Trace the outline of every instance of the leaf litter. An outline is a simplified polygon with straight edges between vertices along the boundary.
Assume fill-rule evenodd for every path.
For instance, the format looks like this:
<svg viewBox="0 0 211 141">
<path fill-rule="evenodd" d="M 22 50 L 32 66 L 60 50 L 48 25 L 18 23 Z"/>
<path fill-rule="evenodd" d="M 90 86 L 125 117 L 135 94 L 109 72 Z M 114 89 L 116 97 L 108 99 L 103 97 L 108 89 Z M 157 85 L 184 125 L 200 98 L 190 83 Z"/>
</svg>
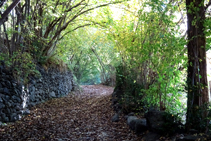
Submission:
<svg viewBox="0 0 211 141">
<path fill-rule="evenodd" d="M 0 126 L 0 140 L 3 141 L 136 141 L 141 140 L 141 137 L 136 135 L 131 131 L 127 125 L 123 115 L 120 117 L 120 122 L 112 122 L 111 119 L 114 114 L 111 103 L 111 95 L 113 91 L 112 87 L 101 85 L 87 85 L 82 87 L 82 91 L 75 91 L 64 97 L 52 99 L 46 102 L 37 105 L 31 109 L 30 115 L 24 116 L 21 120 L 11 123 L 6 126 Z"/>
</svg>

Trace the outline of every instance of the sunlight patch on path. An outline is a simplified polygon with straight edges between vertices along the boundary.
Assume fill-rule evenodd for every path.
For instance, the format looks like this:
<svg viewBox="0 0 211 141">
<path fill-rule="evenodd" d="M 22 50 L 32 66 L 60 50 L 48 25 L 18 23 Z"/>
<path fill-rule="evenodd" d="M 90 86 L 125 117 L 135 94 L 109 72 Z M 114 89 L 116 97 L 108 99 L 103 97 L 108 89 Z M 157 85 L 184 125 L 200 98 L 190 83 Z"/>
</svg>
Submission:
<svg viewBox="0 0 211 141">
<path fill-rule="evenodd" d="M 81 86 L 82 90 L 80 94 L 79 93 L 80 97 L 93 97 L 97 98 L 105 96 L 107 96 L 113 93 L 114 88 L 112 87 L 101 85 L 83 85 Z"/>
</svg>

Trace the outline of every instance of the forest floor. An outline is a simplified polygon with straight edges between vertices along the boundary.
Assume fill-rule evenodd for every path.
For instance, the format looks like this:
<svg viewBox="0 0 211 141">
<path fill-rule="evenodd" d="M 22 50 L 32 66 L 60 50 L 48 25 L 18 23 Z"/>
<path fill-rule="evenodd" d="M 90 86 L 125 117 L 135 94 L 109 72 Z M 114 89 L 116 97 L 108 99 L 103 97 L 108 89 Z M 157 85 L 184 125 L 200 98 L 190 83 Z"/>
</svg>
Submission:
<svg viewBox="0 0 211 141">
<path fill-rule="evenodd" d="M 11 140 L 19 141 L 17 140 L 24 141 L 28 140 L 33 141 L 39 141 L 43 140 L 48 141 L 110 141 L 136 141 L 141 140 L 141 136 L 135 135 L 129 128 L 126 123 L 124 116 L 121 116 L 119 122 L 112 122 L 111 119 L 114 114 L 111 104 L 111 95 L 114 89 L 111 87 L 100 85 L 90 85 L 88 86 L 82 86 L 82 90 L 73 92 L 65 97 L 52 99 L 44 103 L 38 105 L 32 108 L 30 114 L 24 117 L 20 120 L 16 122 L 7 124 L 6 126 L 0 126 L 0 141 L 13 141 Z"/>
</svg>

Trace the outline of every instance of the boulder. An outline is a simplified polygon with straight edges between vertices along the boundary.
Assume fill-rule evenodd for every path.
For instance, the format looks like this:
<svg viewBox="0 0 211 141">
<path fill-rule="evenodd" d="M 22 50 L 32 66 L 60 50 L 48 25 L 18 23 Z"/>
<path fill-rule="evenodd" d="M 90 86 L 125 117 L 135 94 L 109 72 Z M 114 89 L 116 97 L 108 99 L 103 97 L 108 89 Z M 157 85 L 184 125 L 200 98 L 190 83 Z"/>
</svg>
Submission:
<svg viewBox="0 0 211 141">
<path fill-rule="evenodd" d="M 145 115 L 147 123 L 147 125 L 150 131 L 157 132 L 159 132 L 160 134 L 162 127 L 163 129 L 163 126 L 165 122 L 164 117 L 164 113 L 163 111 L 159 111 L 154 109 L 150 110 L 145 114 Z"/>
<path fill-rule="evenodd" d="M 146 122 L 146 119 L 139 119 L 135 116 L 129 116 L 127 119 L 127 123 L 129 126 L 131 130 L 133 130 L 138 134 L 142 133 L 148 130 Z"/>
<path fill-rule="evenodd" d="M 127 115 L 129 116 L 134 116 L 134 114 L 136 113 L 132 112 Z"/>
<path fill-rule="evenodd" d="M 112 119 L 112 122 L 118 122 L 119 120 L 119 115 L 117 113 L 112 117 L 111 121 Z"/>
</svg>

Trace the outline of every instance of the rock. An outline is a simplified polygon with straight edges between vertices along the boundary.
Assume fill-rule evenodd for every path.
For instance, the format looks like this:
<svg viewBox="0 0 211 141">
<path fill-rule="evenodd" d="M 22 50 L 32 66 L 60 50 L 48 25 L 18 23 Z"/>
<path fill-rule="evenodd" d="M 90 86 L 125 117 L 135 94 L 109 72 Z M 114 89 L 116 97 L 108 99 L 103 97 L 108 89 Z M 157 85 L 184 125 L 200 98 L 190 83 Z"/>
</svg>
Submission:
<svg viewBox="0 0 211 141">
<path fill-rule="evenodd" d="M 113 106 L 115 111 L 117 112 L 121 110 L 122 108 L 121 104 L 118 103 Z"/>
<path fill-rule="evenodd" d="M 12 106 L 12 103 L 10 102 L 6 102 L 7 109 L 8 108 Z"/>
<path fill-rule="evenodd" d="M 12 75 L 12 73 L 7 70 L 1 65 L 0 65 L 2 73 L 0 73 L 0 79 L 1 77 L 0 86 L 0 121 L 1 121 L 5 122 L 18 120 L 20 115 L 26 114 L 24 115 L 30 114 L 30 110 L 23 110 L 23 106 L 26 107 L 30 107 L 28 106 L 29 104 L 31 108 L 32 107 L 36 104 L 43 102 L 44 102 L 50 98 L 52 97 L 54 98 L 59 96 L 57 95 L 63 96 L 67 94 L 71 91 L 72 87 L 68 85 L 75 85 L 68 81 L 72 81 L 72 76 L 67 73 L 61 73 L 56 70 L 52 69 L 49 69 L 47 74 L 44 70 L 44 69 L 39 66 L 37 68 L 41 75 L 42 76 L 38 78 L 34 77 L 29 77 L 29 82 L 27 88 L 27 90 L 23 91 L 23 89 L 24 85 L 17 82 Z M 51 77 L 56 78 L 53 80 L 51 80 Z M 23 100 L 25 100 L 23 105 Z"/>
<path fill-rule="evenodd" d="M 0 96 L 0 103 L 4 102 L 3 101 L 3 100 Z"/>
<path fill-rule="evenodd" d="M 2 121 L 5 122 L 9 122 L 9 118 L 5 116 L 7 115 L 3 114 L 0 116 L 2 117 Z"/>
<path fill-rule="evenodd" d="M 13 122 L 17 120 L 18 120 L 18 115 L 14 113 L 10 115 L 10 121 Z"/>
<path fill-rule="evenodd" d="M 55 98 L 56 96 L 54 91 L 53 90 L 50 94 L 51 97 Z"/>
<path fill-rule="evenodd" d="M 0 109 L 4 108 L 6 106 L 2 103 L 0 103 Z"/>
<path fill-rule="evenodd" d="M 0 88 L 0 93 L 3 93 L 4 92 L 4 88 Z"/>
<path fill-rule="evenodd" d="M 108 135 L 106 132 L 100 132 L 102 133 L 97 136 L 100 137 L 102 139 L 106 138 Z"/>
<path fill-rule="evenodd" d="M 34 95 L 35 91 L 35 87 L 33 86 L 31 89 L 31 94 Z"/>
<path fill-rule="evenodd" d="M 136 113 L 132 112 L 127 115 L 129 116 L 134 116 L 134 114 Z"/>
<path fill-rule="evenodd" d="M 6 115 L 7 114 L 10 114 L 11 112 L 11 110 L 8 106 L 5 110 Z M 7 104 L 8 104 L 8 103 L 7 102 Z"/>
<path fill-rule="evenodd" d="M 190 129 L 189 133 L 190 131 L 190 134 L 195 134 L 199 133 L 199 131 L 194 129 Z"/>
<path fill-rule="evenodd" d="M 127 123 L 132 130 L 136 129 L 135 128 L 135 120 L 139 119 L 135 116 L 128 116 L 127 121 Z"/>
<path fill-rule="evenodd" d="M 157 134 L 152 132 L 148 132 L 150 133 L 145 134 L 142 138 L 143 141 L 155 141 L 159 140 L 160 136 L 160 135 Z"/>
<path fill-rule="evenodd" d="M 16 105 L 15 108 L 17 111 L 21 110 L 22 109 L 20 105 Z"/>
<path fill-rule="evenodd" d="M 9 89 L 10 87 L 11 89 L 11 85 L 10 81 L 6 81 L 5 83 Z"/>
<path fill-rule="evenodd" d="M 184 136 L 184 138 L 180 138 L 175 141 L 196 141 L 198 138 L 200 141 L 200 137 L 191 135 L 186 135 L 188 136 Z"/>
<path fill-rule="evenodd" d="M 18 96 L 21 95 L 21 93 L 18 89 L 14 89 L 15 96 L 16 95 Z"/>
<path fill-rule="evenodd" d="M 22 99 L 18 97 L 14 95 L 13 94 L 12 99 L 15 103 L 21 103 L 22 101 L 20 100 Z"/>
<path fill-rule="evenodd" d="M 111 121 L 112 119 L 112 122 L 118 122 L 119 120 L 119 115 L 117 113 L 112 117 Z"/>
<path fill-rule="evenodd" d="M 17 83 L 15 82 L 13 82 L 12 85 L 14 87 L 16 87 Z"/>
<path fill-rule="evenodd" d="M 42 78 L 40 78 L 40 80 L 39 78 L 37 82 L 41 83 L 42 82 Z"/>
<path fill-rule="evenodd" d="M 22 110 L 22 114 L 25 115 L 29 115 L 30 114 L 30 110 L 26 109 L 24 110 Z"/>
<path fill-rule="evenodd" d="M 129 126 L 131 130 L 133 130 L 138 134 L 142 133 L 148 130 L 146 122 L 146 119 L 139 119 L 135 116 L 129 116 L 127 119 L 127 123 Z"/>
<path fill-rule="evenodd" d="M 30 102 L 34 102 L 35 100 L 35 95 L 31 93 L 31 95 L 29 97 Z"/>
<path fill-rule="evenodd" d="M 123 117 L 127 120 L 129 116 L 134 116 L 134 113 L 132 112 L 127 115 Z"/>
<path fill-rule="evenodd" d="M 10 94 L 9 89 L 5 87 L 3 91 L 3 93 L 8 94 Z"/>
<path fill-rule="evenodd" d="M 10 100 L 10 96 L 6 95 L 3 95 L 5 96 L 1 98 L 5 101 L 9 101 Z"/>
<path fill-rule="evenodd" d="M 31 78 L 30 83 L 33 85 L 37 84 L 36 83 L 36 81 L 32 79 Z"/>
<path fill-rule="evenodd" d="M 160 133 L 163 126 L 165 122 L 164 119 L 164 112 L 162 111 L 158 111 L 154 109 L 150 110 L 145 114 L 145 116 L 147 121 L 147 125 L 148 127 L 151 131 Z"/>
</svg>

